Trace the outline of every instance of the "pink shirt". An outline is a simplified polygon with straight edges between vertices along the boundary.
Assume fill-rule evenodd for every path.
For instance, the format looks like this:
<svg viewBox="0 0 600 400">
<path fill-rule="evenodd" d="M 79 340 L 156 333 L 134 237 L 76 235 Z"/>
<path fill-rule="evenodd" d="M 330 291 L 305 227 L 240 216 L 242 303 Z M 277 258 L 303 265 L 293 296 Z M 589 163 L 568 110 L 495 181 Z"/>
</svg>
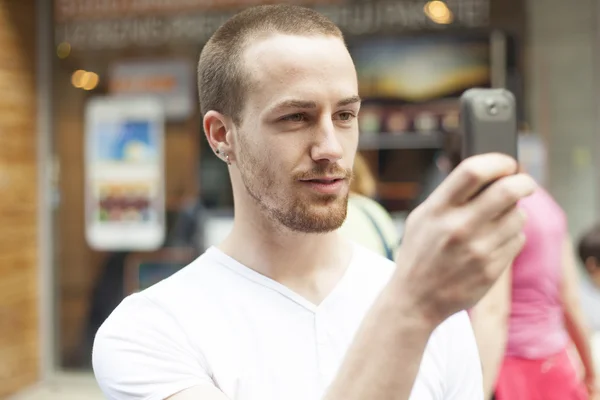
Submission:
<svg viewBox="0 0 600 400">
<path fill-rule="evenodd" d="M 545 190 L 539 189 L 536 193 L 520 202 L 519 206 L 527 215 L 527 221 L 524 230 L 527 240 L 525 247 L 515 260 L 512 271 L 512 299 L 506 355 L 516 357 L 531 359 L 542 359 L 560 352 L 567 344 L 568 336 L 564 326 L 563 311 L 561 303 L 562 255 L 563 243 L 567 236 L 567 227 L 566 216 L 560 207 Z"/>
</svg>

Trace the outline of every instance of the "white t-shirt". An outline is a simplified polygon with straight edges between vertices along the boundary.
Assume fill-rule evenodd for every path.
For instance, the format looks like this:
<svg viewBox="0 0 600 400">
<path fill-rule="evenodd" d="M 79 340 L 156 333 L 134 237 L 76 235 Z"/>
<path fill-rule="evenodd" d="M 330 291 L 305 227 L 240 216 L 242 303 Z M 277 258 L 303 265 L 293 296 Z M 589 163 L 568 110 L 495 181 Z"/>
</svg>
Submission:
<svg viewBox="0 0 600 400">
<path fill-rule="evenodd" d="M 351 263 L 345 274 L 332 292 L 320 305 L 316 306 L 284 286 L 242 265 L 216 248 L 211 248 L 187 267 L 165 280 L 142 292 L 129 296 L 117 308 L 97 332 L 93 352 L 93 365 L 96 378 L 105 395 L 110 399 L 127 400 L 133 399 L 162 400 L 182 390 L 198 385 L 214 385 L 232 400 L 319 400 L 335 375 L 362 319 L 392 274 L 395 264 L 356 244 Z M 483 400 L 481 366 L 472 329 L 466 313 L 462 312 L 449 318 L 431 335 L 411 399 L 416 400 Z"/>
</svg>

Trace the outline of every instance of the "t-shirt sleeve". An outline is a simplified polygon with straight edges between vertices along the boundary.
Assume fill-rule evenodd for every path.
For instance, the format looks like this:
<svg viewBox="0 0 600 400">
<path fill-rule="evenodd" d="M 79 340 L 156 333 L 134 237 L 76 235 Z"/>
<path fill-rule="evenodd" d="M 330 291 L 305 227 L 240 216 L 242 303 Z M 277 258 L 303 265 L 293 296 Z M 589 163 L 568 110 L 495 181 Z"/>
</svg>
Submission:
<svg viewBox="0 0 600 400">
<path fill-rule="evenodd" d="M 461 312 L 451 317 L 453 321 L 448 321 L 447 329 L 446 360 L 446 387 L 444 400 L 483 400 L 484 396 L 483 389 L 482 366 L 472 326 L 467 312 Z"/>
<path fill-rule="evenodd" d="M 198 349 L 192 348 L 185 333 L 170 314 L 141 293 L 130 296 L 124 300 L 98 330 L 94 342 L 92 358 L 94 374 L 101 389 L 108 399 L 121 400 L 162 400 L 183 390 L 199 385 L 213 385 L 207 363 Z"/>
</svg>

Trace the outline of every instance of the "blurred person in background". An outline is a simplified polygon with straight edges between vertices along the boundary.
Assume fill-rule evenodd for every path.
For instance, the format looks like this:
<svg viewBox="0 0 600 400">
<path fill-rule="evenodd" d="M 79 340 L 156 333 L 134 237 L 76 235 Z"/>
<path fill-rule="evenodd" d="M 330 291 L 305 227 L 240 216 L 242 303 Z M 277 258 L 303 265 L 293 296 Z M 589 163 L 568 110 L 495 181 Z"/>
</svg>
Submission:
<svg viewBox="0 0 600 400">
<path fill-rule="evenodd" d="M 591 340 L 579 299 L 578 273 L 571 242 L 567 230 L 567 219 L 562 209 L 544 189 L 540 188 L 532 195 L 520 201 L 518 207 L 526 216 L 525 234 L 526 238 L 525 246 L 512 265 L 485 296 L 471 311 L 472 321 L 482 360 L 485 393 L 488 400 L 495 392 L 495 400 L 573 400 L 598 399 L 596 375 L 591 349 Z M 584 382 L 570 355 L 571 344 L 574 344 L 584 369 Z"/>
<path fill-rule="evenodd" d="M 578 273 L 571 241 L 567 231 L 567 219 L 563 211 L 546 190 L 539 186 L 535 194 L 519 201 L 517 208 L 527 217 L 524 232 L 526 239 L 525 246 L 509 268 L 470 313 L 482 362 L 485 399 L 506 400 L 562 400 L 597 399 L 596 374 L 591 349 L 591 340 L 579 299 Z M 462 135 L 456 133 L 447 136 L 444 143 L 444 152 L 452 170 L 462 162 Z M 584 383 L 570 356 L 571 343 L 574 344 L 584 369 Z M 523 167 L 519 166 L 520 172 L 525 172 Z"/>
<path fill-rule="evenodd" d="M 400 240 L 397 228 L 390 214 L 375 199 L 377 192 L 377 185 L 369 166 L 362 154 L 357 153 L 353 168 L 353 177 L 350 187 L 350 195 L 348 201 L 348 207 L 346 219 L 340 229 L 342 234 L 350 240 L 362 245 L 387 258 L 393 260 Z"/>
<path fill-rule="evenodd" d="M 582 305 L 583 309 L 587 316 L 593 331 L 592 344 L 592 349 L 597 370 L 600 369 L 600 224 L 597 223 L 582 235 L 578 244 L 578 254 L 588 276 L 582 280 L 581 291 Z"/>
<path fill-rule="evenodd" d="M 592 330 L 600 335 L 600 224 L 596 224 L 588 230 L 580 237 L 577 248 L 580 260 L 583 265 L 587 275 L 586 279 L 582 279 L 582 288 L 581 295 L 583 308 L 588 318 Z"/>
</svg>

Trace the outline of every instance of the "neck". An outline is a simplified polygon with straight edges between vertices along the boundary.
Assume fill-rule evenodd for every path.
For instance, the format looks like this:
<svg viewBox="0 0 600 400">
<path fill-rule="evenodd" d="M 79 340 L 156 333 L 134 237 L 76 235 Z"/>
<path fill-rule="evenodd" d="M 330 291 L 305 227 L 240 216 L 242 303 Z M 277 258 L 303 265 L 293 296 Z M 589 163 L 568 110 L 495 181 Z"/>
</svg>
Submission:
<svg viewBox="0 0 600 400">
<path fill-rule="evenodd" d="M 236 208 L 234 225 L 231 233 L 218 248 L 244 265 L 288 287 L 316 304 L 323 300 L 339 280 L 349 264 L 352 252 L 349 244 L 336 231 L 320 234 L 294 232 L 265 217 L 263 212 L 245 212 Z"/>
</svg>

